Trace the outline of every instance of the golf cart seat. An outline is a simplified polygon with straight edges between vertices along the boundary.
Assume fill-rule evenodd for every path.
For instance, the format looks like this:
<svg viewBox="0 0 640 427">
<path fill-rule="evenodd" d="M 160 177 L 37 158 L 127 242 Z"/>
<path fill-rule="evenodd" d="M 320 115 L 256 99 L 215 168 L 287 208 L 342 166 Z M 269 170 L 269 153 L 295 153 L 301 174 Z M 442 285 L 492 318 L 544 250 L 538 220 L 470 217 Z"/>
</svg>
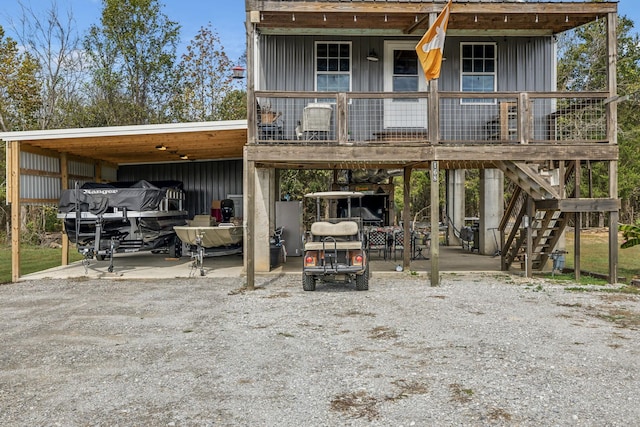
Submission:
<svg viewBox="0 0 640 427">
<path fill-rule="evenodd" d="M 362 249 L 362 243 L 358 238 L 358 224 L 354 221 L 342 221 L 337 223 L 333 223 L 326 221 L 320 221 L 312 224 L 311 229 L 311 233 L 313 237 L 313 241 L 305 243 L 305 250 L 332 250 L 337 249 L 341 250 L 358 249 Z"/>
</svg>

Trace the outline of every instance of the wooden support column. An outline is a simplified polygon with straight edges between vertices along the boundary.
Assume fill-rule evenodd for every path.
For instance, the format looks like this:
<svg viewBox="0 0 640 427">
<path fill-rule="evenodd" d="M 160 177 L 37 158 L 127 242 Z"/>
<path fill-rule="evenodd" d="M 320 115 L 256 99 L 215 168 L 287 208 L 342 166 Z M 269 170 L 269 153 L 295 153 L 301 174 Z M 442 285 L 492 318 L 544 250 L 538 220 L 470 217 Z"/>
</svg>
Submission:
<svg viewBox="0 0 640 427">
<path fill-rule="evenodd" d="M 410 268 L 410 263 L 412 251 L 411 249 L 412 237 L 411 232 L 412 228 L 411 226 L 410 203 L 411 198 L 410 191 L 410 183 L 412 168 L 408 166 L 404 168 L 404 192 L 403 197 L 404 201 L 403 216 L 404 248 L 403 253 L 403 266 L 405 270 Z"/>
<path fill-rule="evenodd" d="M 68 169 L 68 160 L 67 153 L 61 153 L 60 158 L 60 187 L 62 191 L 68 189 L 68 182 L 69 178 Z M 61 265 L 69 265 L 69 238 L 63 227 L 62 240 L 62 244 Z M 64 228 L 64 221 L 63 226 Z"/>
<path fill-rule="evenodd" d="M 439 286 L 440 282 L 439 273 L 439 192 L 439 166 L 438 161 L 431 161 L 430 212 L 431 250 L 431 286 Z"/>
<path fill-rule="evenodd" d="M 574 270 L 575 280 L 579 282 L 581 274 L 580 255 L 580 234 L 582 214 L 580 212 L 576 212 L 574 216 L 575 225 L 574 230 Z M 575 185 L 574 198 L 580 198 L 581 169 L 581 161 L 576 159 L 575 164 Z"/>
<path fill-rule="evenodd" d="M 607 16 L 607 27 L 608 33 L 607 40 L 608 62 L 608 81 L 609 97 L 613 99 L 617 96 L 617 13 L 609 13 Z M 618 280 L 617 274 L 619 245 L 618 240 L 618 233 L 619 211 L 611 211 L 609 214 L 609 282 L 614 285 Z M 617 114 L 617 102 L 612 102 L 607 105 L 607 110 L 608 122 L 607 126 L 609 143 L 617 146 L 617 129 L 618 125 Z M 618 199 L 618 161 L 609 161 L 609 197 L 613 199 Z"/>
<path fill-rule="evenodd" d="M 431 251 L 431 265 L 430 282 L 431 286 L 439 286 L 440 282 L 439 269 L 439 186 L 439 164 L 438 160 L 431 161 L 430 200 L 430 213 Z M 439 102 L 438 79 L 429 81 L 428 124 L 429 141 L 433 146 L 438 145 L 440 136 L 439 119 Z M 430 19 L 430 26 L 436 18 L 436 14 L 431 14 Z"/>
<path fill-rule="evenodd" d="M 337 123 L 338 141 L 341 144 L 347 143 L 349 139 L 348 118 L 348 101 L 346 93 L 338 93 L 337 104 L 336 119 Z"/>
<path fill-rule="evenodd" d="M 11 204 L 11 246 L 12 250 L 11 265 L 11 272 L 12 282 L 17 282 L 20 277 L 20 226 L 21 222 L 20 201 L 20 144 L 16 141 L 11 141 L 6 144 L 9 149 L 10 171 L 10 194 L 8 194 L 9 200 Z"/>
</svg>

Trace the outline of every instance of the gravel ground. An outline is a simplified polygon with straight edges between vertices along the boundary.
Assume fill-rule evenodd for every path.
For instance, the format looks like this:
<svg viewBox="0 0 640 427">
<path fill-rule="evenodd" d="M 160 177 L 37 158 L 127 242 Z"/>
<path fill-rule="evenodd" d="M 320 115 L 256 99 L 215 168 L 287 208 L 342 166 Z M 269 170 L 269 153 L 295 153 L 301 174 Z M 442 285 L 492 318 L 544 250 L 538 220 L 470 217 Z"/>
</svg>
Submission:
<svg viewBox="0 0 640 427">
<path fill-rule="evenodd" d="M 430 287 L 427 280 L 405 275 L 398 277 L 372 277 L 369 292 L 356 292 L 353 286 L 319 283 L 316 292 L 303 292 L 299 275 L 260 279 L 260 286 L 252 292 L 241 289 L 242 278 L 194 278 L 160 282 L 137 280 L 45 280 L 0 286 L 2 328 L 0 332 L 0 426 L 458 426 L 491 425 L 544 426 L 640 426 L 640 300 L 639 296 L 606 291 L 615 287 L 596 287 L 587 292 L 572 291 L 559 283 L 495 274 L 443 275 L 442 287 Z"/>
</svg>

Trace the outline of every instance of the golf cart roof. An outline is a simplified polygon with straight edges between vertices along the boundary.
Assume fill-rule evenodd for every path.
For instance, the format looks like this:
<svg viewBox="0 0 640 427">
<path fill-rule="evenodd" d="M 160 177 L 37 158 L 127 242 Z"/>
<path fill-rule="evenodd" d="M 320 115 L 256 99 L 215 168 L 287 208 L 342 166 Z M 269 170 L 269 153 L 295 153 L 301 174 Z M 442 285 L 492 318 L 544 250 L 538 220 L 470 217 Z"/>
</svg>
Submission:
<svg viewBox="0 0 640 427">
<path fill-rule="evenodd" d="M 360 198 L 364 196 L 364 193 L 352 191 L 328 191 L 326 192 L 318 192 L 308 193 L 304 196 L 310 198 L 325 199 L 333 199 L 356 198 Z"/>
</svg>

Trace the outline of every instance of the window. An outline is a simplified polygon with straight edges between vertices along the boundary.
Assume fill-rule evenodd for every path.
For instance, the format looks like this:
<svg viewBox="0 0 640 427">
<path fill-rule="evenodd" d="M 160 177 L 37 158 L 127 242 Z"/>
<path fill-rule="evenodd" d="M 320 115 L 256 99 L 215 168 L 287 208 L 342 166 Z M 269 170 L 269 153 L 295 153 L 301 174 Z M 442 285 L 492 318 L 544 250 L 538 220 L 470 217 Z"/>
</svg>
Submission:
<svg viewBox="0 0 640 427">
<path fill-rule="evenodd" d="M 315 48 L 316 64 L 316 91 L 347 92 L 351 90 L 351 42 L 323 42 L 316 42 Z"/>
<path fill-rule="evenodd" d="M 474 92 L 493 92 L 497 90 L 496 77 L 496 43 L 463 43 L 461 46 L 461 91 Z M 495 104 L 495 99 L 466 98 L 461 100 L 463 104 Z"/>
<path fill-rule="evenodd" d="M 418 58 L 415 49 L 409 50 L 394 50 L 393 55 L 393 69 L 392 84 L 394 92 L 415 92 L 419 91 L 419 79 L 422 77 L 418 75 L 419 68 L 418 65 Z M 392 102 L 418 102 L 418 99 L 394 98 Z"/>
</svg>

